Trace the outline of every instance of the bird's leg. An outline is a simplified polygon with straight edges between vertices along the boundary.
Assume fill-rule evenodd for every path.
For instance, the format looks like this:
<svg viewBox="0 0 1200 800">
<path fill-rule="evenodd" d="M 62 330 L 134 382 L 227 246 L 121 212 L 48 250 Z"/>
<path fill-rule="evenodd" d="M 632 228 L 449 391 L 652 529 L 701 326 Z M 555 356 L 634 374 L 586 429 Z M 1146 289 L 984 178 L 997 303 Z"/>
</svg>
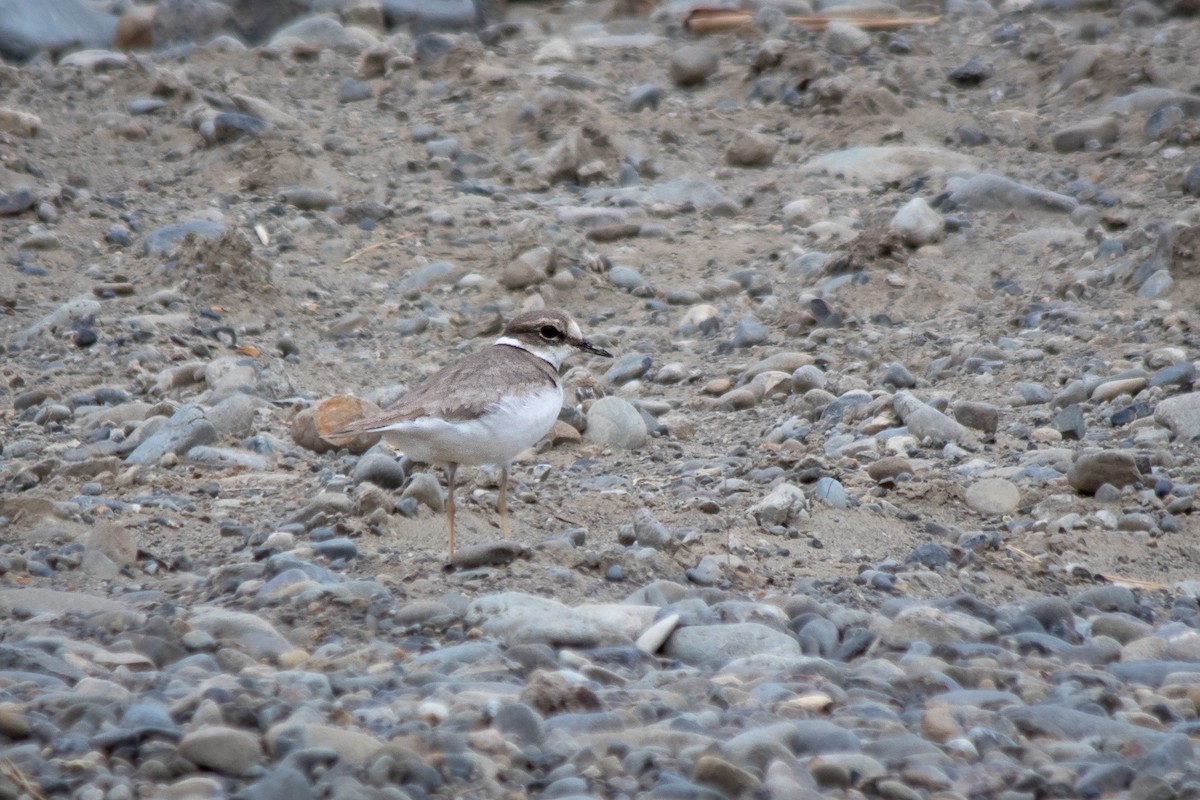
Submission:
<svg viewBox="0 0 1200 800">
<path fill-rule="evenodd" d="M 497 509 L 499 516 L 501 529 L 504 537 L 506 540 L 510 538 L 510 533 L 506 495 L 507 488 L 509 477 L 509 465 L 505 464 L 502 468 L 502 472 L 497 503 Z"/>
<path fill-rule="evenodd" d="M 455 544 L 455 503 L 454 499 L 456 470 L 458 465 L 454 463 L 449 463 L 445 468 L 447 482 L 448 496 L 446 510 L 446 514 L 449 532 L 449 558 L 452 560 L 454 556 Z"/>
</svg>

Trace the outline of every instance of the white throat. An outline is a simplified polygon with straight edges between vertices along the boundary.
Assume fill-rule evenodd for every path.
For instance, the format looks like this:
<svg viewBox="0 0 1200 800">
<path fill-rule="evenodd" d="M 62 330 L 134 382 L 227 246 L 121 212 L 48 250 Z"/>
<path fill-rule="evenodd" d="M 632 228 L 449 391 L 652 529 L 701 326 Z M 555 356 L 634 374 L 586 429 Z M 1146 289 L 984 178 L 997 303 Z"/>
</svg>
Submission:
<svg viewBox="0 0 1200 800">
<path fill-rule="evenodd" d="M 564 343 L 556 345 L 531 345 L 508 336 L 500 336 L 493 345 L 504 345 L 514 347 L 525 351 L 551 364 L 556 371 L 560 369 L 562 361 L 574 352 L 575 348 L 571 345 Z"/>
</svg>

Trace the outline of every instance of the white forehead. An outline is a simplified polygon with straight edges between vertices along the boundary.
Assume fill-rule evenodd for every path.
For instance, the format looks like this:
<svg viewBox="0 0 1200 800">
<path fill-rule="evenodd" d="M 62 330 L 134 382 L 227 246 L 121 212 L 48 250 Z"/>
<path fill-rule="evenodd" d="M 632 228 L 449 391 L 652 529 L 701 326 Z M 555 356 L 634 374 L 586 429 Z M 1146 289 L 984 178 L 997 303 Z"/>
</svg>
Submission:
<svg viewBox="0 0 1200 800">
<path fill-rule="evenodd" d="M 573 340 L 582 339 L 583 337 L 581 329 L 575 321 L 571 320 L 567 327 L 567 337 Z"/>
</svg>

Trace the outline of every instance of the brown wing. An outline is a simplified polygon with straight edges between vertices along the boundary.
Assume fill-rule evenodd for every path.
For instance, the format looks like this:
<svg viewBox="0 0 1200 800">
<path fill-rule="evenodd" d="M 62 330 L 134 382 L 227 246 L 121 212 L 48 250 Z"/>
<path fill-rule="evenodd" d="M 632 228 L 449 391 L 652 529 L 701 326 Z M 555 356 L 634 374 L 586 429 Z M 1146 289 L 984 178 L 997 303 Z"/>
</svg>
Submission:
<svg viewBox="0 0 1200 800">
<path fill-rule="evenodd" d="M 424 417 L 434 416 L 453 421 L 473 418 L 483 414 L 500 399 L 500 388 L 507 392 L 531 392 L 556 385 L 559 375 L 549 363 L 521 349 L 504 345 L 495 345 L 469 355 L 447 366 L 430 376 L 419 386 L 381 414 L 359 420 L 329 434 L 324 438 L 347 438 L 367 433 L 378 432 L 400 423 Z"/>
</svg>

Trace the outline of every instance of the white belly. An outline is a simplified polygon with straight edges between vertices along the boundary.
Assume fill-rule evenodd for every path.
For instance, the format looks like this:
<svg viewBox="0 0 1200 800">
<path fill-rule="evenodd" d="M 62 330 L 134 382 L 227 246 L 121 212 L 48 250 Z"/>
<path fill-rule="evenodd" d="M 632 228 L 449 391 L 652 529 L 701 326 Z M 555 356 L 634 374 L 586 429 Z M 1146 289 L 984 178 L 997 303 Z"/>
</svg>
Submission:
<svg viewBox="0 0 1200 800">
<path fill-rule="evenodd" d="M 509 398 L 497 404 L 483 416 L 477 419 L 449 421 L 432 417 L 424 417 L 400 423 L 383 431 L 385 438 L 395 447 L 417 461 L 433 464 L 455 463 L 464 465 L 507 464 L 518 454 L 538 441 L 549 431 L 561 410 L 563 394 L 560 387 L 549 387 L 538 394 L 523 398 Z"/>
</svg>

